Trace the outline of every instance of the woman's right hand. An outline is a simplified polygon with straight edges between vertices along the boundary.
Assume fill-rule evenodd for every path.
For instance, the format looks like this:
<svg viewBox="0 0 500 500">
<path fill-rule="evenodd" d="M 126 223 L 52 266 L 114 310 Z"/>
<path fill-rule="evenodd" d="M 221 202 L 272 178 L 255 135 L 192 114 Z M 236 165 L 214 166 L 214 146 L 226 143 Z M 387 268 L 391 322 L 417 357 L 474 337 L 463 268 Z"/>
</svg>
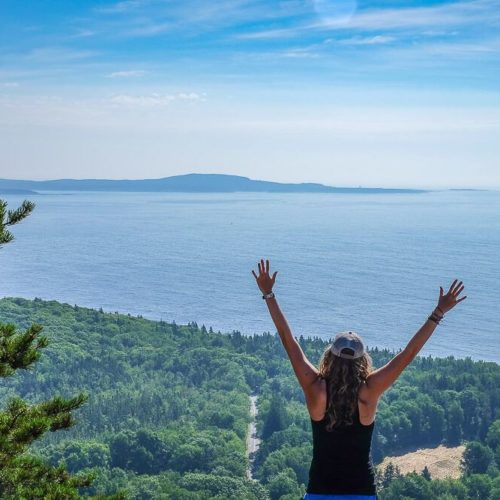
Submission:
<svg viewBox="0 0 500 500">
<path fill-rule="evenodd" d="M 258 286 L 262 293 L 267 294 L 271 292 L 275 282 L 277 271 L 275 271 L 271 278 L 269 274 L 269 260 L 266 260 L 265 265 L 263 258 L 258 264 L 259 276 L 252 269 L 252 273 L 256 280 Z"/>
<path fill-rule="evenodd" d="M 442 287 L 440 287 L 440 294 L 437 307 L 442 310 L 443 314 L 444 314 L 453 308 L 457 304 L 467 298 L 467 296 L 464 296 L 459 299 L 457 298 L 464 289 L 464 285 L 456 279 L 451 285 L 447 293 L 445 295 Z"/>
</svg>

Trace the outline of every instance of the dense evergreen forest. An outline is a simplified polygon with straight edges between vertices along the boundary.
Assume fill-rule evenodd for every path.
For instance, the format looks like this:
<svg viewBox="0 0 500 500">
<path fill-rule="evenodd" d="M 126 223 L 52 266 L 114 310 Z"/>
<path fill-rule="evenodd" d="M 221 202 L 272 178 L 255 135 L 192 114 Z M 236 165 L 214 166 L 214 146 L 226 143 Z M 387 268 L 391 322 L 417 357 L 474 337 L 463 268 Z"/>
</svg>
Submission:
<svg viewBox="0 0 500 500">
<path fill-rule="evenodd" d="M 69 397 L 83 390 L 88 396 L 87 402 L 74 413 L 78 423 L 74 427 L 44 436 L 33 451 L 55 465 L 63 461 L 70 472 L 93 470 L 95 478 L 91 486 L 81 489 L 81 495 L 101 495 L 122 491 L 130 498 L 189 499 L 299 499 L 305 490 L 311 454 L 310 424 L 302 393 L 278 337 L 269 333 L 245 337 L 238 332 L 223 334 L 192 323 L 184 326 L 53 302 L 8 298 L 0 300 L 0 321 L 25 329 L 34 322 L 42 325 L 50 343 L 34 368 L 4 379 L 0 387 L 1 406 L 16 394 L 33 403 L 58 395 Z M 374 435 L 373 457 L 376 464 L 386 456 L 425 446 L 467 444 L 461 480 L 435 481 L 425 473 L 399 477 L 394 470 L 380 478 L 380 499 L 412 498 L 419 499 L 500 498 L 500 366 L 494 363 L 459 359 L 417 358 L 380 402 Z M 263 441 L 254 461 L 253 480 L 245 478 L 248 465 L 245 442 L 249 421 L 249 394 L 258 394 L 258 432 Z M 298 339 L 310 359 L 316 363 L 327 344 L 319 338 Z M 395 353 L 376 349 L 371 351 L 375 366 L 383 364 Z"/>
</svg>

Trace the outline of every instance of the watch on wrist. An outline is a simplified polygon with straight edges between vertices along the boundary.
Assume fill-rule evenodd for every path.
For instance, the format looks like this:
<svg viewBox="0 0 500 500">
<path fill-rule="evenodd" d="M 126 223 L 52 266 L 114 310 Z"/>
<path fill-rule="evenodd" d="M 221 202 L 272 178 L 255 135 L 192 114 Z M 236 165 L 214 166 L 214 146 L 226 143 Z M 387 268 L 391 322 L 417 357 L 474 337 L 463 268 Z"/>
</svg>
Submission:
<svg viewBox="0 0 500 500">
<path fill-rule="evenodd" d="M 270 291 L 272 292 L 266 293 L 268 294 L 263 294 L 262 297 L 264 299 L 274 298 L 275 297 L 274 292 Z"/>
</svg>

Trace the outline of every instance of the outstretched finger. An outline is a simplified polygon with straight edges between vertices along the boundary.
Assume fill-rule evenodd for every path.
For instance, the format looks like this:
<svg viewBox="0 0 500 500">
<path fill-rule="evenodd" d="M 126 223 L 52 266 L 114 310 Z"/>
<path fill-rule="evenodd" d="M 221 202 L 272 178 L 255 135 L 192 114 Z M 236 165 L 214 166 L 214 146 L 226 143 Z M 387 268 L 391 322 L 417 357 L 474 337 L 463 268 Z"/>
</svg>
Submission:
<svg viewBox="0 0 500 500">
<path fill-rule="evenodd" d="M 456 301 L 457 304 L 462 301 L 466 299 L 468 297 L 466 296 L 463 297 Z"/>
<path fill-rule="evenodd" d="M 266 272 L 269 273 L 269 268 L 270 264 L 268 258 L 266 261 Z"/>
<path fill-rule="evenodd" d="M 455 295 L 456 297 L 464 290 L 465 286 L 463 285 L 455 291 Z"/>
<path fill-rule="evenodd" d="M 263 270 L 261 266 L 261 264 L 262 263 L 258 262 L 258 266 L 259 274 L 263 274 Z"/>
<path fill-rule="evenodd" d="M 449 294 L 453 291 L 452 290 L 457 282 L 459 280 L 455 279 L 450 287 L 448 291 L 448 295 Z"/>
<path fill-rule="evenodd" d="M 279 271 L 275 271 L 273 274 L 272 279 L 272 283 L 274 284 L 276 277 L 276 276 L 278 272 Z"/>
<path fill-rule="evenodd" d="M 254 270 L 252 268 L 252 271 L 251 271 L 256 280 L 258 279 L 258 278 Z"/>
<path fill-rule="evenodd" d="M 458 282 L 456 286 L 454 288 L 452 292 L 454 294 L 456 294 L 458 289 L 462 286 L 462 281 Z"/>
<path fill-rule="evenodd" d="M 266 274 L 265 268 L 265 264 L 263 259 L 261 259 L 261 266 L 263 275 L 265 272 Z"/>
</svg>

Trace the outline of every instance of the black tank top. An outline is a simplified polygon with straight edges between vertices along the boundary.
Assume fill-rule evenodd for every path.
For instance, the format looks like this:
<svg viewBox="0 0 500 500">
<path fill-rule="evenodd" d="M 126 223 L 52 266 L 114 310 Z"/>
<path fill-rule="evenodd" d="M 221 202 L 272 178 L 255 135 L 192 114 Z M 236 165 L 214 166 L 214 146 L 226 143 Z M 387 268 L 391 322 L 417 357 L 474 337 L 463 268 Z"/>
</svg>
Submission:
<svg viewBox="0 0 500 500">
<path fill-rule="evenodd" d="M 371 440 L 374 427 L 374 421 L 369 425 L 364 425 L 360 423 L 358 404 L 356 410 L 352 425 L 335 428 L 330 432 L 326 431 L 327 420 L 326 416 L 320 421 L 311 420 L 313 439 L 313 456 L 309 472 L 308 493 L 325 494 L 343 494 L 376 495 L 375 475 L 371 455 Z M 329 393 L 327 380 L 327 399 Z"/>
</svg>

